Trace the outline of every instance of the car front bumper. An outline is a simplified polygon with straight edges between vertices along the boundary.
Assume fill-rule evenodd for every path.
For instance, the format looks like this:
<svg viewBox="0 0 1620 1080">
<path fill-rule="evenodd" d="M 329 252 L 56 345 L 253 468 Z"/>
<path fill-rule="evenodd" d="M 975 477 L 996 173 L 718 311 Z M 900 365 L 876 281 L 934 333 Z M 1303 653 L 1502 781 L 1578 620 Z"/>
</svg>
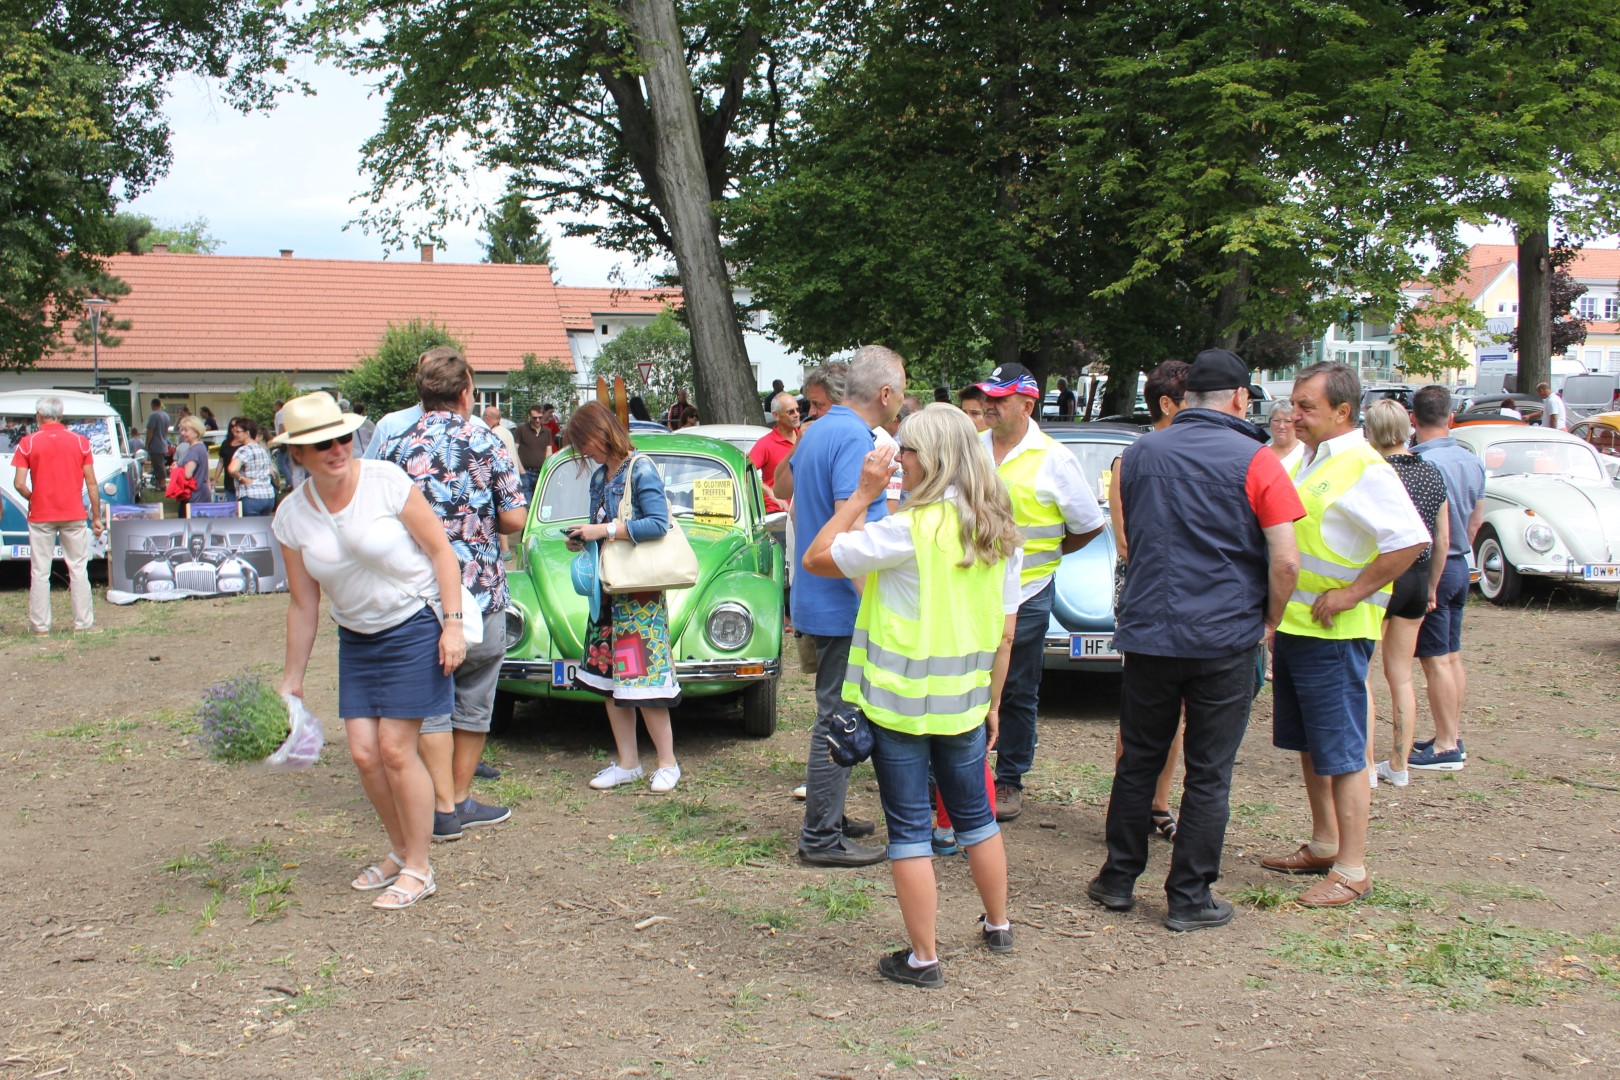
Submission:
<svg viewBox="0 0 1620 1080">
<path fill-rule="evenodd" d="M 675 676 L 678 683 L 751 683 L 779 677 L 781 669 L 780 658 L 767 660 L 756 659 L 684 661 L 675 663 Z M 502 662 L 500 681 L 541 683 L 549 688 L 552 684 L 554 660 L 530 660 L 508 659 Z"/>
<path fill-rule="evenodd" d="M 1123 658 L 1117 655 L 1076 659 L 1071 656 L 1071 634 L 1065 633 L 1060 635 L 1048 634 L 1043 645 L 1043 669 L 1058 671 L 1103 672 L 1120 671 L 1123 666 Z"/>
</svg>

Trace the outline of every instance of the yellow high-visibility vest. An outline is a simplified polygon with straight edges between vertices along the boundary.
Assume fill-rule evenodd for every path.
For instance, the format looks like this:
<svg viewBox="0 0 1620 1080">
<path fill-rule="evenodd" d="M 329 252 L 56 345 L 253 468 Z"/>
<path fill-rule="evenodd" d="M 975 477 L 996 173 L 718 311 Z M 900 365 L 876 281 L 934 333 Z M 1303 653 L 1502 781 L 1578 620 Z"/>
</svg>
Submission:
<svg viewBox="0 0 1620 1080">
<path fill-rule="evenodd" d="M 1379 639 L 1394 583 L 1390 583 L 1346 612 L 1334 616 L 1332 628 L 1320 625 L 1311 616 L 1312 605 L 1323 592 L 1350 585 L 1364 568 L 1379 555 L 1376 550 L 1362 562 L 1348 562 L 1325 543 L 1320 528 L 1326 511 L 1359 481 L 1368 467 L 1387 464 L 1372 446 L 1360 443 L 1332 456 L 1295 487 L 1307 514 L 1294 523 L 1300 568 L 1297 584 L 1286 606 L 1279 630 L 1292 635 L 1338 640 Z"/>
<path fill-rule="evenodd" d="M 1061 444 L 1044 433 L 1037 431 L 1041 444 L 1038 448 L 1025 450 L 1003 461 L 997 470 L 1009 492 L 1013 514 L 1024 540 L 1021 584 L 1025 586 L 1052 578 L 1062 556 L 1061 545 L 1067 530 L 1061 507 L 1041 502 L 1036 496 L 1035 483 L 1037 474 L 1048 453 L 1069 453 Z"/>
</svg>

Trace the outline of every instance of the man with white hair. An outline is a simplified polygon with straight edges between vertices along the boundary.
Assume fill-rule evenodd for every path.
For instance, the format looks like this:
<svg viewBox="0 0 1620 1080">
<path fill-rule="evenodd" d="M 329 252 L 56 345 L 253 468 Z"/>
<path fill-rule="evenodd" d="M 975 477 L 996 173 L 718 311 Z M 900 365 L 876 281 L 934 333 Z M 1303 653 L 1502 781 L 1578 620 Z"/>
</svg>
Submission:
<svg viewBox="0 0 1620 1080">
<path fill-rule="evenodd" d="M 87 575 L 88 545 L 84 491 L 88 491 L 89 527 L 98 538 L 104 529 L 91 445 L 84 436 L 68 430 L 62 423 L 64 404 L 60 397 L 45 396 L 36 405 L 37 430 L 22 438 L 12 456 L 16 468 L 14 484 L 20 498 L 27 502 L 31 561 L 29 620 L 34 634 L 45 635 L 51 630 L 50 574 L 56 546 L 61 546 L 68 569 L 75 632 L 91 632 L 94 623 L 93 600 Z"/>
</svg>

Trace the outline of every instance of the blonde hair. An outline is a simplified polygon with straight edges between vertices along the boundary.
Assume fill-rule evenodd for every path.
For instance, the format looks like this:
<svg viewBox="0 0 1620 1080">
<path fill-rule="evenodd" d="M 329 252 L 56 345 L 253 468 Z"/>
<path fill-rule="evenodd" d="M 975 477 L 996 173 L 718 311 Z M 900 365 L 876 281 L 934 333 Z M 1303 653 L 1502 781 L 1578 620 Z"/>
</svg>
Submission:
<svg viewBox="0 0 1620 1080">
<path fill-rule="evenodd" d="M 899 442 L 914 453 L 922 477 L 908 493 L 906 509 L 917 508 L 946 500 L 946 489 L 953 486 L 958 492 L 951 501 L 958 511 L 961 543 L 966 555 L 958 565 L 965 568 L 978 563 L 995 563 L 1010 555 L 1023 541 L 1013 517 L 1009 495 L 968 416 L 952 404 L 934 402 L 908 417 L 900 426 Z"/>
<path fill-rule="evenodd" d="M 1412 427 L 1406 408 L 1395 400 L 1386 398 L 1371 403 L 1364 412 L 1363 423 L 1369 442 L 1380 451 L 1388 451 L 1406 445 L 1411 438 Z"/>
<path fill-rule="evenodd" d="M 200 440 L 205 437 L 206 429 L 202 421 L 193 415 L 187 415 L 179 420 L 177 426 L 182 429 L 191 431 Z"/>
</svg>

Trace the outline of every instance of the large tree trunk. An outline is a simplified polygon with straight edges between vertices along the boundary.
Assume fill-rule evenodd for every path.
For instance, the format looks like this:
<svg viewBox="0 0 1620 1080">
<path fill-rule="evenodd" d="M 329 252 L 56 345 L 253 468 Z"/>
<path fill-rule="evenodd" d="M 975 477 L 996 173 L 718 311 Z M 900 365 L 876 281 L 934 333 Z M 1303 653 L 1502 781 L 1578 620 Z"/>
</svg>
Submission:
<svg viewBox="0 0 1620 1080">
<path fill-rule="evenodd" d="M 1538 384 L 1551 379 L 1550 245 L 1548 223 L 1544 220 L 1538 223 L 1520 223 L 1515 225 L 1515 236 L 1518 247 L 1518 277 L 1519 303 L 1517 392 L 1533 394 Z"/>
<path fill-rule="evenodd" d="M 760 423 L 761 407 L 731 295 L 729 277 L 721 252 L 717 221 L 712 210 L 690 72 L 685 64 L 683 40 L 671 0 L 626 0 L 622 8 L 645 69 L 643 76 L 653 121 L 657 171 L 661 192 L 660 208 L 669 225 L 695 355 L 694 400 L 705 423 Z"/>
</svg>

